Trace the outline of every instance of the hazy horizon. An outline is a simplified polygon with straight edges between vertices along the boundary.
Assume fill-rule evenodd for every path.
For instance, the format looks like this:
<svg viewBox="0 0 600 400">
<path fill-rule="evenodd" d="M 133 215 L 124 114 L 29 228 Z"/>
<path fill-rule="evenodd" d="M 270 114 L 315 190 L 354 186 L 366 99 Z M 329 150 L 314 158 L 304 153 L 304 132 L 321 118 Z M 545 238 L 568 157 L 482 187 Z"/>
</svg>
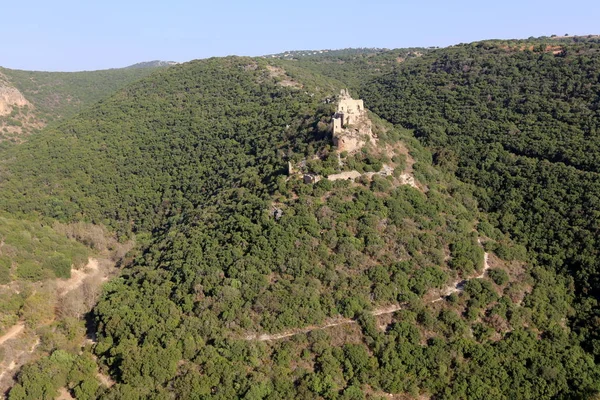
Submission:
<svg viewBox="0 0 600 400">
<path fill-rule="evenodd" d="M 445 46 L 488 39 L 523 39 L 534 36 L 597 34 L 597 21 L 600 16 L 600 4 L 586 0 L 576 7 L 565 7 L 564 3 L 535 1 L 525 3 L 512 0 L 503 3 L 485 4 L 470 0 L 459 4 L 434 1 L 426 5 L 409 2 L 374 1 L 368 4 L 352 0 L 339 7 L 327 7 L 313 0 L 297 4 L 282 4 L 269 0 L 254 4 L 233 1 L 216 4 L 201 4 L 188 1 L 178 1 L 171 3 L 130 1 L 126 4 L 110 0 L 101 3 L 83 4 L 72 0 L 49 3 L 36 0 L 26 4 L 13 2 L 5 5 L 5 15 L 10 16 L 0 27 L 0 33 L 9 38 L 0 57 L 0 65 L 6 68 L 47 71 L 74 71 L 119 68 L 145 61 L 158 60 L 183 62 L 195 59 L 230 55 L 257 56 L 296 50 L 338 49 L 364 47 L 392 48 Z"/>
</svg>

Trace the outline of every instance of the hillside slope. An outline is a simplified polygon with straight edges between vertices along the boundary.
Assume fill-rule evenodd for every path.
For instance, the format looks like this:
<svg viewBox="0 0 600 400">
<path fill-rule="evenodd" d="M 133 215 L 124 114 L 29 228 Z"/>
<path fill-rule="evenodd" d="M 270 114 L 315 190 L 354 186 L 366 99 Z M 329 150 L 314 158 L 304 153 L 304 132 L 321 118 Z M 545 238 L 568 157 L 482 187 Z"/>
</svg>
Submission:
<svg viewBox="0 0 600 400">
<path fill-rule="evenodd" d="M 74 394 L 85 389 L 90 396 L 120 399 L 153 398 L 343 399 L 430 395 L 442 398 L 542 398 L 585 396 L 598 390 L 598 369 L 563 322 L 572 314 L 570 281 L 529 261 L 526 252 L 490 224 L 485 214 L 479 212 L 470 187 L 432 165 L 432 155 L 404 129 L 396 128 L 367 112 L 373 137 L 355 151 L 340 151 L 334 146 L 330 128 L 338 100 L 339 83 L 300 66 L 257 59 L 230 57 L 185 63 L 153 74 L 31 141 L 7 151 L 0 169 L 0 199 L 7 211 L 69 220 L 87 220 L 112 226 L 124 237 L 136 233 L 142 247 L 117 280 L 108 283 L 94 313 L 96 335 L 95 352 L 116 383 L 110 387 L 85 386 L 68 373 L 76 356 L 55 344 L 48 346 L 49 356 L 25 368 L 9 398 L 18 399 L 67 386 Z M 331 178 L 342 173 L 352 173 L 354 180 Z M 257 341 L 269 333 L 282 340 Z M 335 324 L 343 319 L 357 323 Z"/>
<path fill-rule="evenodd" d="M 172 61 L 152 60 L 154 61 L 150 61 L 142 62 L 138 63 L 127 66 L 126 69 L 152 68 L 161 67 L 165 67 L 175 65 L 179 63 Z"/>
<path fill-rule="evenodd" d="M 147 68 L 117 69 L 94 71 L 70 72 L 50 72 L 14 70 L 0 67 L 0 139 L 20 143 L 30 134 L 39 131 L 49 123 L 66 118 L 107 97 L 126 85 L 150 74 L 159 67 L 163 68 L 166 65 L 152 65 Z"/>
<path fill-rule="evenodd" d="M 162 218 L 195 207 L 215 195 L 233 179 L 256 179 L 258 171 L 271 176 L 286 163 L 278 153 L 279 146 L 288 146 L 286 126 L 291 123 L 313 123 L 307 114 L 308 103 L 315 106 L 316 102 L 307 92 L 278 85 L 270 71 L 260 68 L 254 60 L 232 58 L 189 63 L 186 67 L 176 66 L 159 72 L 72 119 L 8 153 L 13 159 L 6 162 L 7 168 L 3 177 L 5 190 L 3 195 L 7 209 L 13 212 L 41 211 L 46 215 L 65 220 L 84 218 L 118 228 L 125 232 L 154 229 Z M 261 175 L 257 186 L 274 185 Z"/>
<path fill-rule="evenodd" d="M 420 59 L 405 63 L 392 72 L 365 83 L 362 92 L 369 107 L 393 123 L 414 129 L 417 136 L 434 151 L 434 161 L 442 168 L 453 171 L 463 180 L 478 185 L 477 195 L 482 208 L 491 213 L 498 226 L 526 246 L 540 263 L 574 278 L 580 303 L 572 325 L 586 339 L 586 348 L 600 358 L 599 324 L 600 274 L 600 171 L 598 161 L 600 157 L 600 48 L 597 38 L 580 38 L 573 41 L 539 42 L 510 42 L 488 41 L 438 50 Z"/>
</svg>

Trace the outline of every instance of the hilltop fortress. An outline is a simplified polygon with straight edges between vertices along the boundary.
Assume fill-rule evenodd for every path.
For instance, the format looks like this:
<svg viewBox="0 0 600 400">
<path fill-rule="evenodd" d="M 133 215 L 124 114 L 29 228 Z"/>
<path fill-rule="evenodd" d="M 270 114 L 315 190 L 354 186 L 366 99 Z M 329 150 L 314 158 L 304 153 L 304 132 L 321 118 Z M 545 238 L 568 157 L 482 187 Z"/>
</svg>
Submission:
<svg viewBox="0 0 600 400">
<path fill-rule="evenodd" d="M 333 143 L 337 148 L 337 154 L 340 168 L 344 166 L 341 155 L 342 151 L 350 154 L 355 153 L 368 144 L 376 144 L 376 138 L 372 131 L 372 124 L 364 107 L 363 100 L 357 99 L 353 99 L 349 94 L 347 90 L 341 90 L 339 97 L 336 111 L 332 118 L 332 122 L 331 126 Z M 384 164 L 381 171 L 361 173 L 355 170 L 349 171 L 344 171 L 334 174 L 329 174 L 324 178 L 331 181 L 342 180 L 349 180 L 353 181 L 364 175 L 370 180 L 374 175 L 387 176 L 393 174 L 393 168 Z M 306 159 L 295 165 L 288 161 L 288 174 L 291 176 L 295 175 L 301 176 L 305 184 L 313 184 L 318 182 L 325 177 L 308 171 Z M 319 159 L 319 156 L 315 155 L 313 159 Z"/>
<path fill-rule="evenodd" d="M 337 110 L 333 117 L 332 130 L 333 144 L 337 147 L 339 152 L 348 151 L 346 152 L 351 153 L 363 147 L 366 143 L 375 141 L 371 127 L 371 122 L 369 119 L 362 100 L 353 99 L 349 94 L 347 90 L 342 90 L 340 94 Z"/>
</svg>

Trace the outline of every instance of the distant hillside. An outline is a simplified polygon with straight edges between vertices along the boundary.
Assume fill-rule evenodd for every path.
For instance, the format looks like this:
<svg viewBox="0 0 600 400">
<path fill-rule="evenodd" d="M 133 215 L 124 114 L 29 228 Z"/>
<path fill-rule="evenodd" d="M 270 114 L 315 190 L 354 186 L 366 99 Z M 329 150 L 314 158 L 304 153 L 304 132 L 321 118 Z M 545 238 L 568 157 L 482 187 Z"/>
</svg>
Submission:
<svg viewBox="0 0 600 400">
<path fill-rule="evenodd" d="M 311 50 L 300 50 L 286 51 L 281 53 L 271 54 L 262 57 L 266 58 L 297 59 L 307 57 L 311 58 L 332 57 L 342 57 L 354 55 L 368 55 L 377 54 L 388 50 L 390 49 L 378 48 L 348 48 L 344 49 L 339 49 L 331 50 L 333 49 Z"/>
<path fill-rule="evenodd" d="M 128 84 L 152 73 L 159 67 L 150 67 L 144 68 L 121 69 L 75 72 L 49 72 L 14 70 L 0 67 L 0 141 L 7 140 L 19 143 L 23 141 L 27 135 L 38 131 L 50 123 L 60 120 L 73 115 L 94 103 L 107 97 Z"/>
<path fill-rule="evenodd" d="M 170 61 L 154 60 L 152 61 L 142 62 L 138 63 L 125 67 L 125 69 L 137 69 L 150 68 L 165 67 L 175 65 L 179 64 L 177 63 L 179 62 Z"/>
<path fill-rule="evenodd" d="M 288 68 L 292 69 L 294 65 L 313 72 L 315 74 L 335 79 L 347 87 L 356 92 L 361 88 L 362 83 L 387 72 L 391 72 L 398 64 L 410 59 L 420 57 L 436 49 L 432 48 L 406 48 L 390 50 L 382 49 L 348 49 L 317 52 L 311 52 L 304 56 L 296 56 L 296 52 L 284 53 L 284 57 L 275 58 L 294 61 Z"/>
</svg>

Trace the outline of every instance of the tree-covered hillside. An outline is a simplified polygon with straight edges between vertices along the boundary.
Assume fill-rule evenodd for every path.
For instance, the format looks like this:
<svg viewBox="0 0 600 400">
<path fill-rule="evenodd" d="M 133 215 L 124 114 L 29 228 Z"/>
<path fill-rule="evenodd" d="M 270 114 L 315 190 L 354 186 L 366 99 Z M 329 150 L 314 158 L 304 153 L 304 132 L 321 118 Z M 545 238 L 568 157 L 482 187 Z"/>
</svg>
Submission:
<svg viewBox="0 0 600 400">
<path fill-rule="evenodd" d="M 9 150 L 3 179 L 5 208 L 13 212 L 39 212 L 62 220 L 85 219 L 117 228 L 124 232 L 153 229 L 160 226 L 163 218 L 197 207 L 229 186 L 233 180 L 252 181 L 261 188 L 272 187 L 274 176 L 286 164 L 283 155 L 288 146 L 308 146 L 308 142 L 295 144 L 293 136 L 288 142 L 288 124 L 314 124 L 311 107 L 316 108 L 317 98 L 304 91 L 277 85 L 274 77 L 254 60 L 234 58 L 196 62 L 163 70 L 84 112 L 54 129 L 47 130 L 19 148 Z"/>
<path fill-rule="evenodd" d="M 578 295 L 578 311 L 571 324 L 585 340 L 587 349 L 600 358 L 599 323 L 600 269 L 600 48 L 596 38 L 577 38 L 572 40 L 519 41 L 513 42 L 488 41 L 442 49 L 398 66 L 394 71 L 365 83 L 362 92 L 372 110 L 396 124 L 411 128 L 434 153 L 434 161 L 441 168 L 456 172 L 460 179 L 475 184 L 480 206 L 491 214 L 498 227 L 526 246 L 539 263 L 574 278 Z"/>
<path fill-rule="evenodd" d="M 177 62 L 171 61 L 154 60 L 152 61 L 147 61 L 138 63 L 124 67 L 127 69 L 140 69 L 153 68 L 170 66 L 178 64 Z"/>
<path fill-rule="evenodd" d="M 388 72 L 392 71 L 395 66 L 412 58 L 417 58 L 433 50 L 433 48 L 404 48 L 395 50 L 373 49 L 350 49 L 333 51 L 318 54 L 299 57 L 291 63 L 287 63 L 288 67 L 299 66 L 304 70 L 320 75 L 335 79 L 346 87 L 358 93 L 362 83 Z"/>
<path fill-rule="evenodd" d="M 163 68 L 167 66 L 158 64 L 144 68 L 116 69 L 93 71 L 69 72 L 51 72 L 15 70 L 0 67 L 0 92 L 5 88 L 16 89 L 29 103 L 23 106 L 13 107 L 10 113 L 5 115 L 0 115 L 0 139 L 7 139 L 18 143 L 23 141 L 25 136 L 39 131 L 48 124 L 74 115 L 99 101 L 108 97 L 123 87 L 152 73 L 158 68 Z"/>
<path fill-rule="evenodd" d="M 539 263 L 492 225 L 485 213 L 480 213 L 471 187 L 458 181 L 447 168 L 435 168 L 433 155 L 412 137 L 412 131 L 395 127 L 370 113 L 376 141 L 349 155 L 334 148 L 329 126 L 342 74 L 319 74 L 317 69 L 283 61 L 230 57 L 185 63 L 154 73 L 106 100 L 17 147 L 4 150 L 0 170 L 0 202 L 2 209 L 15 215 L 104 224 L 118 231 L 122 239 L 135 234 L 140 245 L 132 260 L 125 260 L 122 276 L 106 284 L 103 296 L 93 311 L 94 353 L 115 382 L 103 387 L 89 380 L 89 359 L 58 342 L 44 343 L 47 356 L 23 369 L 10 399 L 52 398 L 62 386 L 82 398 L 129 399 L 153 398 L 244 399 L 382 399 L 394 395 L 481 399 L 585 397 L 598 392 L 599 370 L 565 322 L 572 314 L 572 281 Z M 307 173 L 327 175 L 352 170 L 361 176 L 354 181 L 322 179 L 313 185 L 288 170 L 288 164 Z"/>
</svg>

